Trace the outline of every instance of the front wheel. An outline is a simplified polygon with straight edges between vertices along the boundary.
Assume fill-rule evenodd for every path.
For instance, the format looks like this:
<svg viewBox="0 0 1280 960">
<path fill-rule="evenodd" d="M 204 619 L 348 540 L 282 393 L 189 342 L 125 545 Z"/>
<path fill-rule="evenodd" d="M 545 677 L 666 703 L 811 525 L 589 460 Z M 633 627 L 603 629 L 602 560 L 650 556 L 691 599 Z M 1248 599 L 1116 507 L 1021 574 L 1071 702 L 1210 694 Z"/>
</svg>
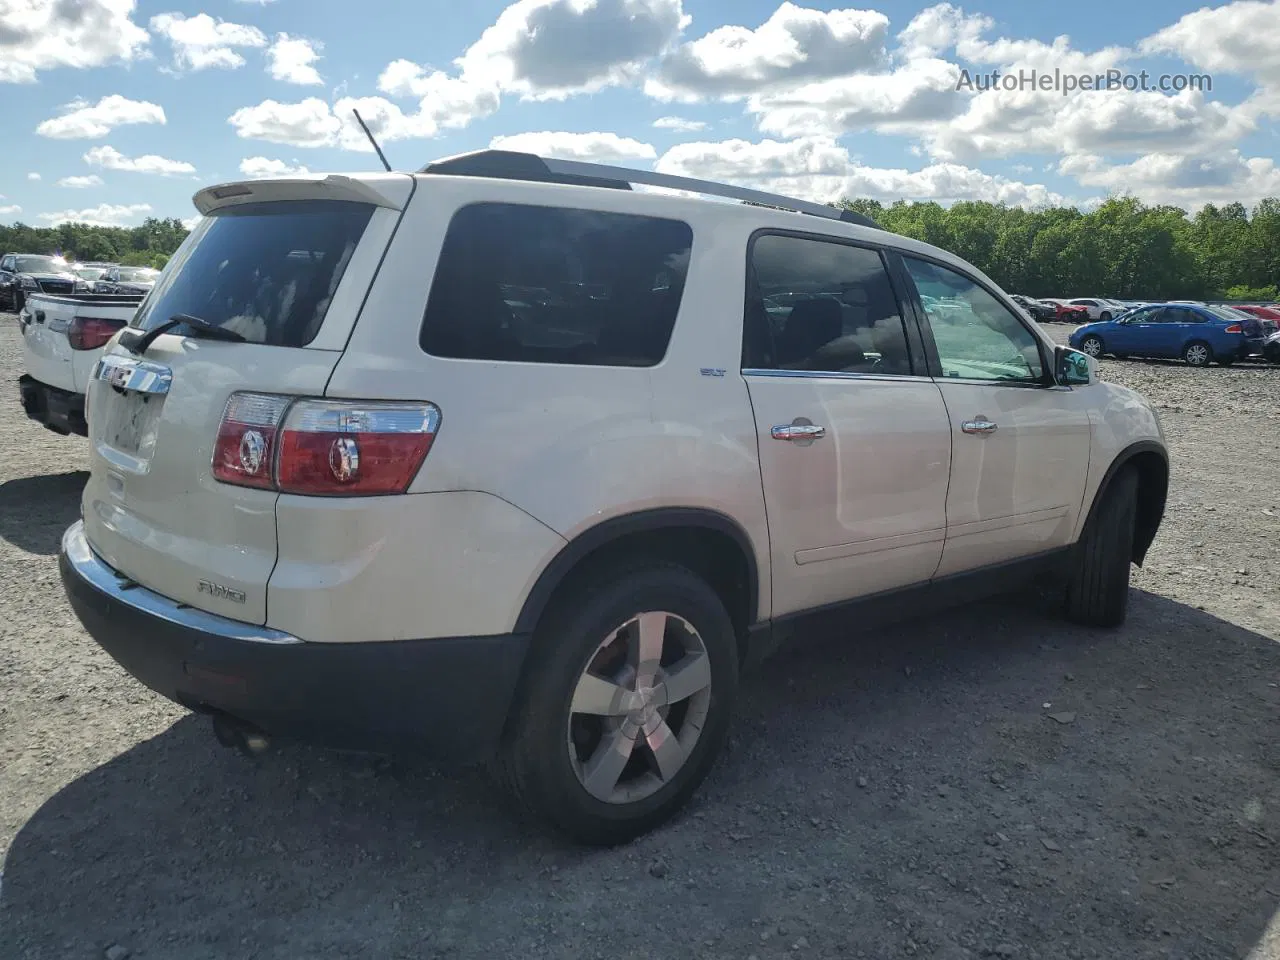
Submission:
<svg viewBox="0 0 1280 960">
<path fill-rule="evenodd" d="M 1099 318 L 1100 321 L 1105 322 L 1112 320 L 1112 315 L 1109 311 L 1104 311 L 1100 313 Z"/>
<path fill-rule="evenodd" d="M 1093 335 L 1088 335 L 1081 342 L 1081 351 L 1094 358 L 1100 357 L 1103 353 L 1104 349 L 1104 344 L 1100 337 Z"/>
<path fill-rule="evenodd" d="M 1073 551 L 1065 592 L 1065 613 L 1069 620 L 1090 626 L 1113 627 L 1121 625 L 1126 617 L 1136 517 L 1138 475 L 1131 465 L 1122 468 L 1103 492 L 1095 511 L 1088 521 Z"/>
<path fill-rule="evenodd" d="M 1201 367 L 1207 366 L 1213 358 L 1211 349 L 1206 343 L 1199 341 L 1194 341 L 1186 345 L 1183 352 L 1183 358 L 1186 363 L 1192 366 Z"/>
<path fill-rule="evenodd" d="M 599 575 L 559 602 L 540 625 L 530 653 L 531 663 L 497 766 L 509 788 L 534 813 L 580 843 L 610 845 L 629 841 L 668 820 L 689 799 L 712 767 L 727 734 L 738 682 L 737 644 L 733 625 L 719 597 L 699 576 L 680 566 L 654 562 Z"/>
</svg>

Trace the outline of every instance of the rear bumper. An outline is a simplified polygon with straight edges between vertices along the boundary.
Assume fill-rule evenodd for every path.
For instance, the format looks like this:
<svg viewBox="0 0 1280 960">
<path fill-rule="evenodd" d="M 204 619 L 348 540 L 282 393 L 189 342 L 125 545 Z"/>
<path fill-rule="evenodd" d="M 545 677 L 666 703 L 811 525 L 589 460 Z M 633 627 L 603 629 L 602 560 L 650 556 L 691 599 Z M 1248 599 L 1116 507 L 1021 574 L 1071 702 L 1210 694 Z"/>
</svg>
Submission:
<svg viewBox="0 0 1280 960">
<path fill-rule="evenodd" d="M 70 604 L 88 632 L 129 673 L 151 689 L 195 711 L 226 713 L 273 735 L 347 749 L 421 752 L 444 761 L 464 763 L 485 759 L 496 751 L 528 646 L 527 634 L 358 643 L 311 643 L 262 627 L 246 624 L 181 606 L 120 576 L 92 551 L 79 521 L 65 532 L 58 561 Z"/>
<path fill-rule="evenodd" d="M 41 382 L 24 373 L 19 379 L 21 403 L 28 417 L 60 433 L 87 436 L 87 425 L 85 417 L 85 396 L 81 394 L 63 390 Z"/>
</svg>

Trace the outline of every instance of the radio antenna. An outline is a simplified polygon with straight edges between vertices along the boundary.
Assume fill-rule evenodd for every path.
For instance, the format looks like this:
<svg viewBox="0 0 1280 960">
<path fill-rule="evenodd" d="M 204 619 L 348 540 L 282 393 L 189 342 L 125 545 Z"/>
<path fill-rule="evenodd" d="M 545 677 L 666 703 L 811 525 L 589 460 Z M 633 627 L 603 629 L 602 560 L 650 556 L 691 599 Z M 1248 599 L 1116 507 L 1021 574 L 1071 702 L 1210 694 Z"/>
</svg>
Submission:
<svg viewBox="0 0 1280 960">
<path fill-rule="evenodd" d="M 353 108 L 353 113 L 357 121 L 373 147 L 387 172 L 392 172 L 392 168 L 369 128 L 363 120 L 357 109 Z"/>
</svg>

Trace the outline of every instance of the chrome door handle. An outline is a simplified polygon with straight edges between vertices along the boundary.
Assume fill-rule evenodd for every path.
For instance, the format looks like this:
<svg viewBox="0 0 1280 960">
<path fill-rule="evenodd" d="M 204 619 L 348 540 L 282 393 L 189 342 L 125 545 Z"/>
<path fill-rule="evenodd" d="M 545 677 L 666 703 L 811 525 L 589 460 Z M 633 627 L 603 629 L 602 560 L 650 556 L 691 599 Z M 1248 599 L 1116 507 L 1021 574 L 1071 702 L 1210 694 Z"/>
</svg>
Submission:
<svg viewBox="0 0 1280 960">
<path fill-rule="evenodd" d="M 974 419 L 965 421 L 961 423 L 961 428 L 964 433 L 982 435 L 994 433 L 998 429 L 998 425 L 988 419 L 983 415 L 979 415 Z"/>
<path fill-rule="evenodd" d="M 794 423 L 792 424 L 776 425 L 771 428 L 771 438 L 779 440 L 808 442 L 825 437 L 825 427 L 809 423 Z"/>
</svg>

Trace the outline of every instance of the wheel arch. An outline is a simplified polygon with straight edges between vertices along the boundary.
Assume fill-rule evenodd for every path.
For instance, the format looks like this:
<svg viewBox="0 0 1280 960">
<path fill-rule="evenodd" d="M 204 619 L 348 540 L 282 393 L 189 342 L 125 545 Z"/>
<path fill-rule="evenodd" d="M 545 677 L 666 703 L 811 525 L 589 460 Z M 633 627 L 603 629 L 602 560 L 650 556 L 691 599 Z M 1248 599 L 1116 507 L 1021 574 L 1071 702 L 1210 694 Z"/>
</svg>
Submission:
<svg viewBox="0 0 1280 960">
<path fill-rule="evenodd" d="M 1086 525 L 1092 522 L 1102 500 L 1117 474 L 1126 466 L 1133 466 L 1138 472 L 1138 501 L 1132 559 L 1140 568 L 1161 524 L 1167 499 L 1169 466 L 1167 450 L 1162 444 L 1153 440 L 1143 440 L 1131 444 L 1120 451 L 1113 460 L 1100 482 L 1086 519 Z"/>
<path fill-rule="evenodd" d="M 727 515 L 706 508 L 674 507 L 650 509 L 611 518 L 584 530 L 559 551 L 541 572 L 526 598 L 516 621 L 515 632 L 532 632 L 558 594 L 611 560 L 633 554 L 645 554 L 682 563 L 705 578 L 726 604 L 743 652 L 748 628 L 757 620 L 759 605 L 759 567 L 752 541 L 741 525 Z"/>
</svg>

